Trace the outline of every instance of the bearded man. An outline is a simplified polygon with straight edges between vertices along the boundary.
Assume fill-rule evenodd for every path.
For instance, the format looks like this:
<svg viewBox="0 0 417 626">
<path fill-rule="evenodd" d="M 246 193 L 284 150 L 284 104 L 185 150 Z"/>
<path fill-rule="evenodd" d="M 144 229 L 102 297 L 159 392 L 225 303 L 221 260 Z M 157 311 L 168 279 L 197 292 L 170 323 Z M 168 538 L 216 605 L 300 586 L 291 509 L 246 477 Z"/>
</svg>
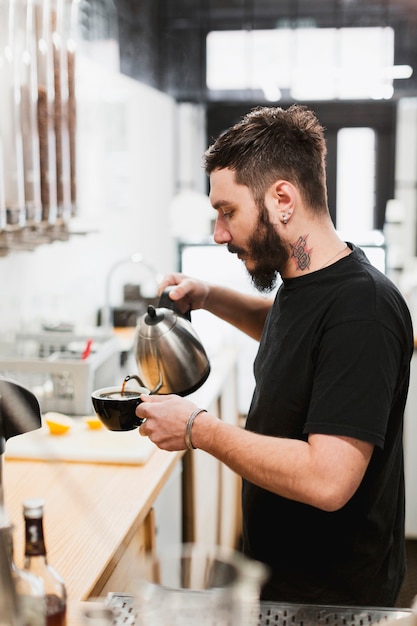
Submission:
<svg viewBox="0 0 417 626">
<path fill-rule="evenodd" d="M 283 279 L 275 298 L 243 294 L 179 274 L 167 275 L 159 289 L 175 285 L 169 296 L 184 310 L 203 308 L 224 319 L 260 342 L 254 365 L 256 383 L 245 429 L 222 422 L 187 399 L 176 396 L 144 396 L 136 415 L 146 419 L 139 431 L 167 451 L 198 447 L 222 461 L 242 477 L 243 550 L 246 555 L 267 564 L 271 574 L 261 593 L 264 600 L 303 603 L 368 606 L 394 606 L 405 573 L 403 431 L 403 417 L 408 389 L 413 340 L 412 322 L 406 303 L 394 283 L 372 266 L 359 248 L 338 238 L 328 210 L 325 167 L 326 149 L 324 131 L 313 112 L 295 104 L 288 109 L 261 107 L 252 111 L 215 141 L 205 154 L 205 166 L 210 178 L 210 202 L 217 213 L 213 238 L 242 260 L 256 287 L 264 293 L 274 288 L 278 275 Z"/>
</svg>

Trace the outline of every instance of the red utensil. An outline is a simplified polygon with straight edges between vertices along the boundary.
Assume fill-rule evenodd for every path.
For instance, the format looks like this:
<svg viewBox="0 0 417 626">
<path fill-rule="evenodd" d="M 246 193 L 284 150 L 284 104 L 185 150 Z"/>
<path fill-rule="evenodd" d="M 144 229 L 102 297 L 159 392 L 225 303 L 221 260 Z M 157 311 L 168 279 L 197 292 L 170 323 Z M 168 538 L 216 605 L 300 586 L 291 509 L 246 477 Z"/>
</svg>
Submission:
<svg viewBox="0 0 417 626">
<path fill-rule="evenodd" d="M 89 339 L 87 342 L 83 352 L 82 351 L 81 360 L 83 360 L 87 359 L 91 352 L 92 343 L 93 343 L 92 339 Z"/>
</svg>

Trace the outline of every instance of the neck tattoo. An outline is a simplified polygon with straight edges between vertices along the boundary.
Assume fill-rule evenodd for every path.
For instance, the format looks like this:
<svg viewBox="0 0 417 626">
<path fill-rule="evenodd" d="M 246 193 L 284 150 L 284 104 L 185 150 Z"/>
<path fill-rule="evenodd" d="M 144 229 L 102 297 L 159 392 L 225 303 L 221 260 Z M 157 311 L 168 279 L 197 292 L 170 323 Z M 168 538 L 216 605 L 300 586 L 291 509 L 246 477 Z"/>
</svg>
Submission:
<svg viewBox="0 0 417 626">
<path fill-rule="evenodd" d="M 312 249 L 307 247 L 307 243 L 308 233 L 299 237 L 297 241 L 293 244 L 290 244 L 291 256 L 294 260 L 296 265 L 296 269 L 302 271 L 310 269 L 311 257 L 311 253 Z"/>
<path fill-rule="evenodd" d="M 335 255 L 330 259 L 324 263 L 321 267 L 318 268 L 318 270 L 320 270 L 331 264 L 332 262 L 348 248 L 348 246 L 346 243 L 345 245 L 342 250 L 341 250 Z"/>
</svg>

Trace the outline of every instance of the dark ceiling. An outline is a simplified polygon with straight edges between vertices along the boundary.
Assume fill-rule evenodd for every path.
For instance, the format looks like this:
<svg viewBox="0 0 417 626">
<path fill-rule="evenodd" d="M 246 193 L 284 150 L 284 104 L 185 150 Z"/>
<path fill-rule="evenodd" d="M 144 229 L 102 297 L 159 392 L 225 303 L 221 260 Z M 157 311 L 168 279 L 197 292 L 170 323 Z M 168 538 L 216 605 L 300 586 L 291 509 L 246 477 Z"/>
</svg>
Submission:
<svg viewBox="0 0 417 626">
<path fill-rule="evenodd" d="M 215 24 L 217 28 L 274 27 L 276 22 L 284 18 L 293 20 L 311 18 L 315 20 L 318 26 L 330 26 L 352 24 L 382 24 L 394 20 L 417 20 L 417 4 L 415 0 L 199 0 L 167 0 L 158 2 L 162 17 L 179 27 L 181 21 L 183 28 L 186 24 L 194 24 L 203 19 L 205 25 Z"/>
<path fill-rule="evenodd" d="M 115 0 L 118 18 L 122 72 L 173 95 L 178 100 L 206 102 L 210 100 L 205 84 L 205 37 L 210 30 L 261 29 L 275 28 L 280 25 L 328 27 L 357 26 L 392 26 L 395 31 L 395 64 L 410 64 L 415 69 L 411 79 L 395 81 L 395 97 L 417 94 L 417 0 Z M 246 92 L 236 96 L 242 100 L 249 100 Z"/>
</svg>

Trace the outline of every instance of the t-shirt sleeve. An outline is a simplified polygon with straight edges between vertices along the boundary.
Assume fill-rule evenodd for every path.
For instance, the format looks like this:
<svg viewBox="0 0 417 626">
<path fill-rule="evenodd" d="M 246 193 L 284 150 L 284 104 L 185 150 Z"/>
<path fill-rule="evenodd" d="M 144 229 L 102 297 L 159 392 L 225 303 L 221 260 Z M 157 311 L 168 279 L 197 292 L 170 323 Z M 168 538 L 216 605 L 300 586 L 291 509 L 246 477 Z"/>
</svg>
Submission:
<svg viewBox="0 0 417 626">
<path fill-rule="evenodd" d="M 315 351 L 316 368 L 310 406 L 303 433 L 315 433 L 347 436 L 366 441 L 383 448 L 388 420 L 398 384 L 402 351 L 398 338 L 381 324 L 374 321 L 354 321 L 341 324 L 326 331 Z"/>
</svg>

